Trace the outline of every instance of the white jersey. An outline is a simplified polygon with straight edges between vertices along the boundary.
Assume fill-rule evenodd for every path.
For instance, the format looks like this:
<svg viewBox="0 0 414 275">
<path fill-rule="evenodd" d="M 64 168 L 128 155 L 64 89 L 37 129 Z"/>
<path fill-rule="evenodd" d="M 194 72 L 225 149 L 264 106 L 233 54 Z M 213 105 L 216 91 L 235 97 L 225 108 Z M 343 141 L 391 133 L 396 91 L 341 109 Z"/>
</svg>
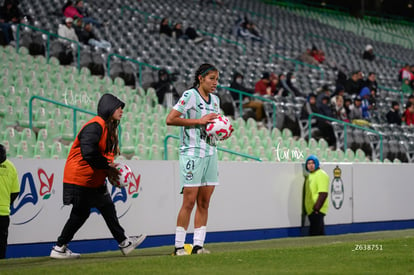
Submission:
<svg viewBox="0 0 414 275">
<path fill-rule="evenodd" d="M 181 113 L 183 118 L 192 119 L 198 119 L 209 113 L 215 113 L 219 114 L 220 110 L 220 105 L 219 98 L 215 95 L 209 93 L 209 100 L 207 101 L 200 95 L 197 89 L 195 88 L 185 91 L 177 103 L 173 108 Z M 181 127 L 180 136 L 180 153 L 183 155 L 194 156 L 202 158 L 209 155 L 216 153 L 216 146 L 208 141 L 205 131 L 205 125 L 195 125 L 197 126 Z"/>
</svg>

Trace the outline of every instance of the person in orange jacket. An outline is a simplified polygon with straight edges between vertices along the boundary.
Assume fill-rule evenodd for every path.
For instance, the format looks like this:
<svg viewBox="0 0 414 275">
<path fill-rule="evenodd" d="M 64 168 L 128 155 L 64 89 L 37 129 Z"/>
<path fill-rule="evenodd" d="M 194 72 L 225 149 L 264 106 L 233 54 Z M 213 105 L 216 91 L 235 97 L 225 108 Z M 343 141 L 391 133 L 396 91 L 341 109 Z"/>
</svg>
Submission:
<svg viewBox="0 0 414 275">
<path fill-rule="evenodd" d="M 70 150 L 64 169 L 63 184 L 63 205 L 73 205 L 70 216 L 49 256 L 56 259 L 79 258 L 80 254 L 73 252 L 67 248 L 68 244 L 90 215 L 91 208 L 98 208 L 115 240 L 118 242 L 121 251 L 125 256 L 143 242 L 146 236 L 142 235 L 126 238 L 124 230 L 118 220 L 115 207 L 107 188 L 106 178 L 115 179 L 119 176 L 119 171 L 115 168 L 114 157 L 119 154 L 118 137 L 118 126 L 123 113 L 124 103 L 112 94 L 106 93 L 100 99 L 98 105 L 98 114 L 84 125 L 76 137 Z"/>
</svg>

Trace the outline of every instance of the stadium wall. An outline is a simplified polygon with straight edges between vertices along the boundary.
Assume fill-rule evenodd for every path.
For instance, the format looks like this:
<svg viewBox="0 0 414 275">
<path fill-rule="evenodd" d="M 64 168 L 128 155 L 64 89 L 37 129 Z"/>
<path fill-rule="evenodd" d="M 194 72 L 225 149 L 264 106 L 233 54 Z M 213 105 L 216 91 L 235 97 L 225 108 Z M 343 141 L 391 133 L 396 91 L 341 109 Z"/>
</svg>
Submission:
<svg viewBox="0 0 414 275">
<path fill-rule="evenodd" d="M 220 186 L 217 187 L 211 201 L 208 227 L 207 242 L 242 241 L 306 235 L 306 225 L 302 219 L 302 191 L 304 180 L 304 171 L 302 163 L 219 162 Z M 330 176 L 329 212 L 326 218 L 327 234 L 336 234 L 408 228 L 414 227 L 414 201 L 412 197 L 414 186 L 410 181 L 413 165 L 409 164 L 353 163 L 323 163 L 322 167 Z M 30 160 L 12 159 L 18 169 L 21 186 L 21 194 L 13 204 L 9 234 L 8 257 L 43 256 L 48 255 L 70 213 L 70 206 L 62 206 L 62 184 L 64 160 Z M 145 233 L 149 236 L 142 247 L 173 245 L 177 211 L 181 203 L 179 188 L 178 161 L 124 161 L 133 169 L 135 180 L 128 188 L 120 189 L 109 187 L 121 223 L 129 235 Z M 117 244 L 113 240 L 102 218 L 97 211 L 93 211 L 89 219 L 76 235 L 70 247 L 77 252 L 85 253 L 117 249 Z M 188 242 L 191 242 L 192 234 L 188 234 Z M 189 233 L 194 229 L 190 226 Z"/>
</svg>

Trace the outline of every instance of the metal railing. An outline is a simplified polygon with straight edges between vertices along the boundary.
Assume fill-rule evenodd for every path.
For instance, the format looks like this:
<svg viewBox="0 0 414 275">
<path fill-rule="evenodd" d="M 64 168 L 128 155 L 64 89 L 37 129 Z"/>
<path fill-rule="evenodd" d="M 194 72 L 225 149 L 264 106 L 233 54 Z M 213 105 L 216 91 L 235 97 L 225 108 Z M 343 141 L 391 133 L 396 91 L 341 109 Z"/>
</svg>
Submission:
<svg viewBox="0 0 414 275">
<path fill-rule="evenodd" d="M 203 34 L 217 39 L 218 41 L 218 45 L 220 46 L 222 41 L 229 43 L 229 44 L 233 44 L 242 48 L 243 50 L 243 55 L 247 54 L 246 53 L 246 46 L 243 44 L 236 41 L 231 40 L 214 34 L 204 31 L 200 30 L 196 30 L 199 32 Z"/>
<path fill-rule="evenodd" d="M 379 136 L 380 144 L 380 160 L 383 161 L 383 135 L 379 132 L 375 130 L 363 127 L 350 123 L 336 119 L 316 113 L 311 113 L 308 117 L 308 139 L 309 141 L 312 137 L 312 133 L 311 131 L 312 127 L 312 123 L 311 121 L 313 117 L 317 117 L 342 124 L 344 127 L 344 151 L 348 150 L 347 149 L 347 127 L 353 127 L 358 129 L 376 134 Z"/>
<path fill-rule="evenodd" d="M 221 147 L 217 146 L 217 150 L 232 154 L 233 154 L 246 158 L 255 160 L 261 162 L 262 160 L 258 157 L 257 157 L 242 153 L 231 150 Z M 164 160 L 168 160 L 168 147 L 167 145 L 168 141 L 170 138 L 179 139 L 179 137 L 175 135 L 167 135 L 164 140 Z"/>
<path fill-rule="evenodd" d="M 151 69 L 160 70 L 161 68 L 155 66 L 142 62 L 136 60 L 131 58 L 120 55 L 115 53 L 112 53 L 108 55 L 107 60 L 107 74 L 110 78 L 110 74 L 111 58 L 113 56 L 115 56 L 123 60 L 129 61 L 134 63 L 137 64 L 138 64 L 139 68 L 138 72 L 139 74 L 139 85 L 142 86 L 142 68 L 143 66 L 151 68 Z"/>
<path fill-rule="evenodd" d="M 240 101 L 239 108 L 239 112 L 240 116 L 242 115 L 243 111 L 243 96 L 247 96 L 253 98 L 272 104 L 273 111 L 272 114 L 272 128 L 276 128 L 276 102 L 273 100 L 256 95 L 241 91 L 230 87 L 226 87 L 219 85 L 216 87 L 219 88 L 227 90 L 231 92 L 234 92 L 239 94 L 239 103 Z"/>
<path fill-rule="evenodd" d="M 46 35 L 47 35 L 46 48 L 46 59 L 49 63 L 50 55 L 50 36 L 52 36 L 61 39 L 66 40 L 77 45 L 77 68 L 79 72 L 80 70 L 80 56 L 81 46 L 79 42 L 74 40 L 69 39 L 50 32 L 33 26 L 21 23 L 19 23 L 17 28 L 16 35 L 16 51 L 19 52 L 20 40 L 20 29 L 22 26 L 42 33 Z"/>
<path fill-rule="evenodd" d="M 295 73 L 297 70 L 297 68 L 299 65 L 304 66 L 318 70 L 320 73 L 320 77 L 322 81 L 324 78 L 324 70 L 321 68 L 317 66 L 302 62 L 293 58 L 291 58 L 281 55 L 277 54 L 274 54 L 270 56 L 269 61 L 271 64 L 273 61 L 273 57 L 276 57 L 283 60 L 291 62 L 295 64 Z"/>
<path fill-rule="evenodd" d="M 89 114 L 94 116 L 98 115 L 94 112 L 93 112 L 79 108 L 75 106 L 68 105 L 54 100 L 39 96 L 35 95 L 36 96 L 31 96 L 29 100 L 29 128 L 33 130 L 33 100 L 37 99 L 43 101 L 51 103 L 60 106 L 74 110 L 73 111 L 73 137 L 75 138 L 77 134 L 77 112 L 81 112 Z"/>
</svg>

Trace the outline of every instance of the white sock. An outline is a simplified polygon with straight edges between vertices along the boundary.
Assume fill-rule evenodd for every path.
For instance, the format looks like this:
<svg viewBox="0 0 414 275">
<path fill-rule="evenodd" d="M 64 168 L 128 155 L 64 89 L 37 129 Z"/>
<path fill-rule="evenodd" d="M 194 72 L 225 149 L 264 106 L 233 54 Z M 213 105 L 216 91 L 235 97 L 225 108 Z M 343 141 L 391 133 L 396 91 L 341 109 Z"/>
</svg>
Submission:
<svg viewBox="0 0 414 275">
<path fill-rule="evenodd" d="M 196 245 L 203 247 L 206 235 L 206 226 L 202 226 L 199 228 L 195 228 L 194 231 L 193 246 L 198 246 Z"/>
<path fill-rule="evenodd" d="M 177 226 L 176 228 L 175 239 L 175 247 L 178 248 L 184 247 L 184 245 L 186 237 L 186 230 L 182 227 Z"/>
</svg>

